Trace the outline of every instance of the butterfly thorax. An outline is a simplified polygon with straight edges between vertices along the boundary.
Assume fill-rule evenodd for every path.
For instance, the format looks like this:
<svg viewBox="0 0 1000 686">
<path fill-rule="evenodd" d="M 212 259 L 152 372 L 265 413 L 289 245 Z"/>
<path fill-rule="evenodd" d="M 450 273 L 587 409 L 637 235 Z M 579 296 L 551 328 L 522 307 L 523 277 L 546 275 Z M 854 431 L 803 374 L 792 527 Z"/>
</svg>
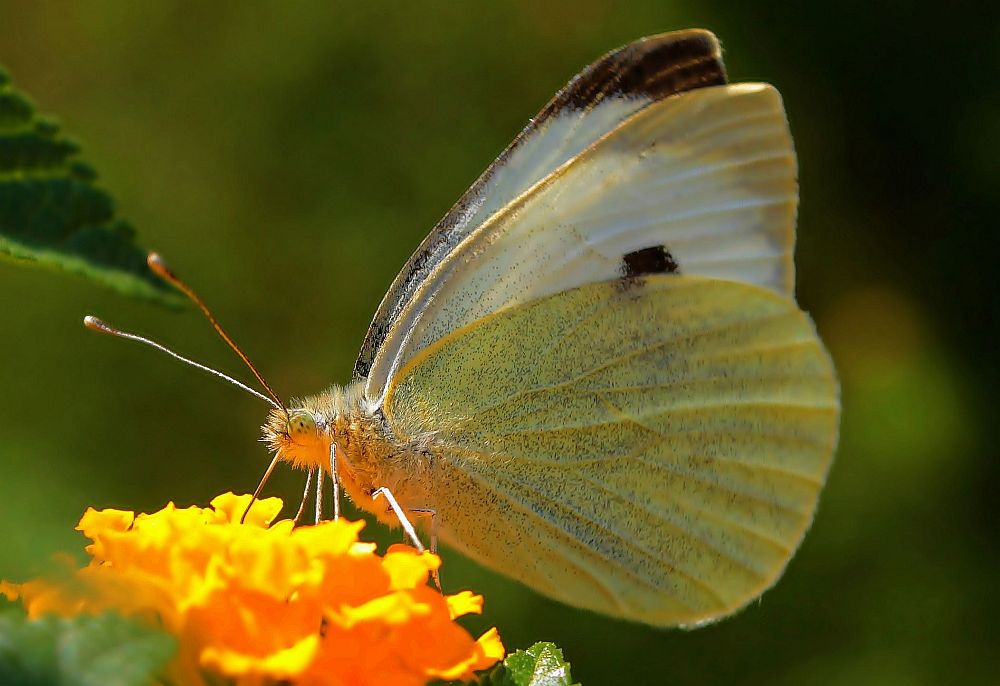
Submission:
<svg viewBox="0 0 1000 686">
<path fill-rule="evenodd" d="M 280 410 L 272 411 L 262 429 L 264 441 L 284 460 L 296 467 L 309 470 L 318 468 L 330 474 L 331 445 L 335 445 L 335 461 L 338 480 L 351 499 L 360 507 L 371 512 L 388 525 L 395 526 L 399 523 L 384 499 L 376 503 L 371 496 L 379 488 L 388 488 L 404 509 L 427 508 L 430 489 L 430 465 L 426 449 L 396 440 L 382 414 L 364 398 L 364 383 L 355 383 L 345 387 L 334 386 L 325 392 L 294 403 L 287 416 Z"/>
</svg>

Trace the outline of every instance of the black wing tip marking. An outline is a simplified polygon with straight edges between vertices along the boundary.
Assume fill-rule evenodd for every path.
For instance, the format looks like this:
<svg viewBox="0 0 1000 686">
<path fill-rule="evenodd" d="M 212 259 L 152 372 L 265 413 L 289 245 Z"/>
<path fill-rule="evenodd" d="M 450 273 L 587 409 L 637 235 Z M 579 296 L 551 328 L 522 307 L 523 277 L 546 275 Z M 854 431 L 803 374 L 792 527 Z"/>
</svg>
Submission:
<svg viewBox="0 0 1000 686">
<path fill-rule="evenodd" d="M 624 279 L 632 279 L 651 274 L 679 274 L 679 265 L 664 245 L 656 245 L 630 252 L 623 255 L 622 260 L 621 272 Z"/>
<path fill-rule="evenodd" d="M 565 109 L 589 109 L 608 97 L 635 98 L 643 97 L 655 102 L 669 96 L 699 88 L 726 84 L 727 78 L 718 41 L 710 31 L 696 29 L 661 34 L 640 39 L 608 53 L 578 74 L 546 106 L 534 121 L 536 127 L 549 117 Z"/>
</svg>

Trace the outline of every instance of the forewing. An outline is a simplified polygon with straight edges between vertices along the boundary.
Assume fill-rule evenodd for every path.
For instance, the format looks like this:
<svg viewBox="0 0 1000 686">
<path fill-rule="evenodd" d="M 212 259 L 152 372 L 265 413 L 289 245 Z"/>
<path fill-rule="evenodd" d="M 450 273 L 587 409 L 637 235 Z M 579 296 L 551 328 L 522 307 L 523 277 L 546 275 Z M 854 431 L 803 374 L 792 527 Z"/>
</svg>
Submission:
<svg viewBox="0 0 1000 686">
<path fill-rule="evenodd" d="M 743 606 L 775 582 L 798 545 L 813 516 L 836 442 L 839 403 L 834 371 L 809 319 L 791 300 L 760 287 L 728 281 L 682 276 L 652 276 L 591 284 L 496 313 L 447 336 L 410 361 L 392 384 L 384 409 L 391 428 L 402 439 L 432 435 L 434 499 L 444 539 L 476 559 L 564 602 L 656 625 L 686 625 L 713 620 Z"/>
<path fill-rule="evenodd" d="M 376 356 L 367 383 L 368 397 L 377 401 L 386 382 L 408 359 L 450 332 L 498 310 L 581 285 L 627 275 L 667 272 L 704 275 L 756 284 L 791 297 L 793 286 L 792 256 L 797 195 L 795 155 L 778 91 L 765 84 L 737 84 L 699 89 L 663 100 L 641 110 L 490 218 L 437 263 L 402 308 Z"/>
<path fill-rule="evenodd" d="M 712 33 L 702 30 L 685 30 L 643 38 L 603 56 L 571 80 L 527 125 L 508 148 L 493 162 L 419 246 L 390 287 L 373 320 L 355 367 L 355 378 L 367 378 L 376 352 L 401 312 L 437 264 L 468 235 L 519 196 L 638 111 L 666 97 L 693 89 L 723 84 L 726 80 L 719 43 Z"/>
</svg>

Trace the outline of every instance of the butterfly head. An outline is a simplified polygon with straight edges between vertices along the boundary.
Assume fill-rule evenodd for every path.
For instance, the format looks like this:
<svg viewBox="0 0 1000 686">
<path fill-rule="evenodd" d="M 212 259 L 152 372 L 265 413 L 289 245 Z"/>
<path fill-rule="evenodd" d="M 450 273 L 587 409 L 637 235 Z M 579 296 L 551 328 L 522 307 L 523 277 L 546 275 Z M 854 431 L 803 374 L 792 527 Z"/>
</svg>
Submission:
<svg viewBox="0 0 1000 686">
<path fill-rule="evenodd" d="M 278 409 L 272 410 L 262 428 L 263 440 L 280 458 L 295 465 L 309 469 L 328 463 L 331 437 L 327 429 L 329 423 L 327 418 L 315 408 L 306 407 L 288 408 L 288 410 Z"/>
</svg>

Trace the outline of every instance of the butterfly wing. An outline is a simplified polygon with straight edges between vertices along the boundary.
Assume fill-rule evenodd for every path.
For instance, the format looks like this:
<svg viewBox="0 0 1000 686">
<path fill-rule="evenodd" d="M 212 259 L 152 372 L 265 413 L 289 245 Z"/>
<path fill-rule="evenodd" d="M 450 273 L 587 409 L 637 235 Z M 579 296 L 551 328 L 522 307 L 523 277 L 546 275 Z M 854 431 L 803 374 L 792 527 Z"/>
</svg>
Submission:
<svg viewBox="0 0 1000 686">
<path fill-rule="evenodd" d="M 656 625 L 688 625 L 716 619 L 743 606 L 776 581 L 812 520 L 836 441 L 839 407 L 834 371 L 809 319 L 792 301 L 762 287 L 700 277 L 652 275 L 590 284 L 494 313 L 442 338 L 411 359 L 392 381 L 383 410 L 391 428 L 401 440 L 432 435 L 432 506 L 438 511 L 443 539 L 472 557 L 566 603 Z"/>
<path fill-rule="evenodd" d="M 724 84 L 726 80 L 718 39 L 706 30 L 685 30 L 643 38 L 607 54 L 576 76 L 532 119 L 508 148 L 493 162 L 419 246 L 390 287 L 373 320 L 355 367 L 355 379 L 368 377 L 377 352 L 416 291 L 443 258 L 454 250 L 459 243 L 505 206 L 638 111 L 669 96 L 694 89 Z"/>
<path fill-rule="evenodd" d="M 497 310 L 591 282 L 651 271 L 708 275 L 762 285 L 791 297 L 793 278 L 792 254 L 797 196 L 795 156 L 779 94 L 764 84 L 738 84 L 703 88 L 661 100 L 637 112 L 484 221 L 432 265 L 395 316 L 374 356 L 366 387 L 367 396 L 378 405 L 389 379 L 407 360 L 449 332 Z"/>
</svg>

